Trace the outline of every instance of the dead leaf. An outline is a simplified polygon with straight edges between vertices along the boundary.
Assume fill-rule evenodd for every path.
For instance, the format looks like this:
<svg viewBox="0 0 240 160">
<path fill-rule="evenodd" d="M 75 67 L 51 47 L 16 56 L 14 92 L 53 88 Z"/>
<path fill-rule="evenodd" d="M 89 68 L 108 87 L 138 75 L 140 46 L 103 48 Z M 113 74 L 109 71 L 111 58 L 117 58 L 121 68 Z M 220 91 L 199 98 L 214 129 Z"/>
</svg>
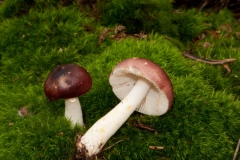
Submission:
<svg viewBox="0 0 240 160">
<path fill-rule="evenodd" d="M 105 27 L 99 37 L 98 44 L 101 44 L 105 39 L 107 35 L 109 30 Z"/>
<path fill-rule="evenodd" d="M 238 37 L 240 37 L 240 32 L 236 32 L 235 35 Z"/>
<path fill-rule="evenodd" d="M 112 35 L 109 37 L 117 41 L 120 41 L 127 37 L 127 36 L 128 35 L 123 32 L 121 32 L 121 33 L 113 35 Z"/>
<path fill-rule="evenodd" d="M 29 115 L 29 113 L 28 108 L 24 106 L 25 107 L 21 107 L 18 112 L 19 115 L 23 117 L 25 117 Z"/>
<path fill-rule="evenodd" d="M 58 136 L 59 134 L 59 136 L 63 136 L 64 133 L 63 132 L 59 132 Z"/>
<path fill-rule="evenodd" d="M 226 63 L 222 65 L 224 66 L 223 67 L 227 70 L 227 74 L 231 73 L 231 70 L 228 64 Z"/>
<path fill-rule="evenodd" d="M 203 46 L 204 48 L 208 48 L 212 45 L 208 42 L 204 42 Z"/>
<path fill-rule="evenodd" d="M 122 25 L 119 25 L 115 28 L 114 33 L 117 34 L 118 34 L 126 29 L 126 27 Z"/>
<path fill-rule="evenodd" d="M 227 25 L 221 25 L 219 26 L 219 30 L 225 31 L 229 33 L 232 33 L 232 28 L 230 24 L 225 24 Z"/>
<path fill-rule="evenodd" d="M 7 124 L 9 125 L 10 126 L 14 125 L 15 124 L 11 122 Z"/>
<path fill-rule="evenodd" d="M 218 31 L 208 30 L 207 33 L 211 35 L 217 39 L 219 39 L 219 33 L 222 31 Z"/>
<path fill-rule="evenodd" d="M 141 32 L 140 34 L 133 34 L 133 36 L 134 36 L 141 39 L 146 39 L 147 37 L 147 35 Z"/>
<path fill-rule="evenodd" d="M 222 25 L 219 27 L 219 31 L 220 30 L 227 32 L 225 33 L 224 37 L 228 37 L 233 31 L 232 26 L 229 24 L 225 24 L 227 25 Z"/>
</svg>

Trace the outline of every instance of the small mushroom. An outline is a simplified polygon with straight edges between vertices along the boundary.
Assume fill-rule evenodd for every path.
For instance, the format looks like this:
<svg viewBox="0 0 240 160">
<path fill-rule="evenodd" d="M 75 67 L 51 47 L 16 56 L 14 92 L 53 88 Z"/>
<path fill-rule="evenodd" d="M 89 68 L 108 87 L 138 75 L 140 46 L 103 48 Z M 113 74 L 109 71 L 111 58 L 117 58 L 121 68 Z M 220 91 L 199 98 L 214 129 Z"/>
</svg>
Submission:
<svg viewBox="0 0 240 160">
<path fill-rule="evenodd" d="M 124 123 L 130 116 L 134 111 L 137 111 L 149 115 L 157 116 L 165 114 L 171 107 L 174 99 L 174 94 L 172 84 L 169 78 L 163 69 L 161 68 L 155 63 L 149 60 L 141 58 L 131 58 L 123 61 L 116 66 L 113 70 L 111 74 L 109 79 L 112 89 L 115 94 L 121 101 L 119 104 L 103 117 L 96 122 L 81 138 L 77 144 L 78 153 L 84 154 L 87 158 L 98 154 L 107 141 Z"/>
<path fill-rule="evenodd" d="M 91 77 L 87 71 L 82 67 L 75 64 L 63 64 L 65 65 L 60 65 L 55 68 L 48 76 L 45 82 L 44 87 L 45 94 L 48 100 L 53 101 L 51 100 L 65 99 L 65 117 L 71 121 L 71 124 L 73 128 L 76 124 L 77 124 L 81 126 L 84 126 L 81 107 L 78 97 L 84 94 L 89 91 L 92 85 L 92 81 Z"/>
</svg>

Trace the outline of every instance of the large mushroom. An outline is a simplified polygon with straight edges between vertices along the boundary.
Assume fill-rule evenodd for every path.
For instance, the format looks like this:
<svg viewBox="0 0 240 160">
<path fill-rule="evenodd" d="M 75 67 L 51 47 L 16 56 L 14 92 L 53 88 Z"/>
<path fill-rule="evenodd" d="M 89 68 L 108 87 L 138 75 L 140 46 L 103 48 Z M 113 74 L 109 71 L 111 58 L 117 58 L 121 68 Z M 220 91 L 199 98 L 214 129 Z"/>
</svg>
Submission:
<svg viewBox="0 0 240 160">
<path fill-rule="evenodd" d="M 91 77 L 87 71 L 82 67 L 75 64 L 63 64 L 65 65 L 60 65 L 55 68 L 48 76 L 44 84 L 44 88 L 45 94 L 49 101 L 50 100 L 65 99 L 65 116 L 69 121 L 70 119 L 71 123 L 72 127 L 73 127 L 77 124 L 81 126 L 85 126 L 83 121 L 81 105 L 79 101 L 78 97 L 84 94 L 89 91 L 92 85 L 92 81 Z"/>
<path fill-rule="evenodd" d="M 100 119 L 82 136 L 77 144 L 77 157 L 84 157 L 88 158 L 97 155 L 101 150 L 107 141 L 124 123 L 130 116 L 134 111 L 137 111 L 148 115 L 152 115 L 157 116 L 162 115 L 168 111 L 172 105 L 174 97 L 174 94 L 172 84 L 169 78 L 163 69 L 162 69 L 155 63 L 149 60 L 141 58 L 134 58 L 130 59 L 127 59 L 119 63 L 113 70 L 110 76 L 109 80 L 113 91 L 116 95 L 121 101 L 119 104 L 103 117 Z"/>
</svg>

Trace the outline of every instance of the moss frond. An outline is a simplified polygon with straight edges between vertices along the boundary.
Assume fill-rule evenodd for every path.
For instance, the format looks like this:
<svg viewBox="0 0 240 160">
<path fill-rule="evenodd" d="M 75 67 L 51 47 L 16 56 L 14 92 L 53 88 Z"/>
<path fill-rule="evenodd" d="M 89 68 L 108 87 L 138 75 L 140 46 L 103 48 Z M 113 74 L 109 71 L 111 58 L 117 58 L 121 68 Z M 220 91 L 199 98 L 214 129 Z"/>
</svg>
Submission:
<svg viewBox="0 0 240 160">
<path fill-rule="evenodd" d="M 172 21 L 172 16 L 171 12 L 172 12 L 171 0 L 165 0 L 160 2 L 155 0 L 148 1 L 144 0 L 137 1 L 125 0 L 118 1 L 114 0 L 100 2 L 100 7 L 101 23 L 104 25 L 109 25 L 113 26 L 117 24 L 121 24 L 125 26 L 129 32 L 134 33 L 143 31 L 144 32 L 148 32 L 155 31 L 164 34 L 174 33 L 174 27 L 175 26 L 171 25 Z M 171 27 L 173 28 L 168 28 Z"/>
<path fill-rule="evenodd" d="M 199 12 L 194 9 L 190 9 L 192 10 L 186 10 L 174 15 L 175 18 L 174 19 L 177 26 L 178 30 L 179 39 L 183 42 L 188 43 L 198 36 L 202 33 L 208 28 L 209 28 L 206 24 L 206 18 L 203 14 Z"/>
</svg>

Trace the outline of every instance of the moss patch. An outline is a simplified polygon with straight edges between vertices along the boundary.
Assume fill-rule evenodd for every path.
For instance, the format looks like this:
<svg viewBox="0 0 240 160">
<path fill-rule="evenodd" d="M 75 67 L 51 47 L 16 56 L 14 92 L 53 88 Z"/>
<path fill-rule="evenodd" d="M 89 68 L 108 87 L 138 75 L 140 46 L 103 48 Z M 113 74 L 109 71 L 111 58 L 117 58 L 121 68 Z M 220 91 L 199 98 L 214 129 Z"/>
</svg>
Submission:
<svg viewBox="0 0 240 160">
<path fill-rule="evenodd" d="M 174 35 L 156 31 L 153 27 L 147 39 L 140 40 L 135 38 L 127 38 L 119 42 L 113 41 L 107 36 L 101 45 L 98 44 L 98 39 L 104 26 L 78 9 L 75 1 L 71 6 L 64 7 L 54 1 L 49 1 L 50 6 L 41 6 L 39 2 L 29 8 L 28 12 L 22 15 L 1 16 L 0 29 L 0 73 L 0 119 L 1 123 L 0 130 L 0 159 L 72 159 L 75 153 L 75 139 L 77 134 L 83 134 L 98 119 L 112 109 L 119 101 L 112 92 L 108 80 L 109 74 L 116 64 L 127 58 L 138 57 L 146 58 L 155 62 L 166 71 L 173 83 L 175 99 L 171 110 L 163 116 L 157 117 L 142 115 L 135 112 L 129 119 L 107 143 L 106 147 L 118 141 L 124 140 L 104 152 L 105 159 L 228 159 L 232 158 L 239 137 L 240 127 L 239 75 L 240 65 L 240 54 L 238 46 L 239 42 L 238 31 L 239 31 L 238 22 L 232 18 L 222 20 L 222 15 L 233 16 L 226 10 L 219 13 L 212 13 L 208 15 L 194 10 L 182 11 L 178 17 L 172 16 L 171 23 L 176 30 Z M 58 65 L 66 63 L 74 63 L 82 66 L 88 70 L 93 80 L 93 87 L 87 94 L 80 97 L 83 110 L 86 128 L 71 128 L 69 121 L 64 118 L 64 100 L 50 102 L 44 97 L 43 84 L 49 72 Z M 232 73 L 227 76 L 223 66 L 214 66 L 187 59 L 182 56 L 182 50 L 191 48 L 195 55 L 209 59 L 236 58 L 235 62 L 230 65 Z M 130 124 L 133 120 L 143 124 L 152 126 L 156 132 L 151 132 L 134 127 Z M 27 107 L 30 114 L 24 118 L 18 115 L 18 110 L 22 107 Z M 150 150 L 149 145 L 164 146 L 163 150 Z M 189 45 L 193 38 L 203 34 L 206 36 Z M 211 45 L 207 48 L 202 46 L 208 41 Z M 196 17 L 191 18 L 191 13 L 197 13 Z M 229 23 L 232 31 L 226 30 Z M 194 32 L 185 32 L 190 28 Z M 195 26 L 195 22 L 203 25 Z M 110 22 L 103 22 L 111 26 Z M 115 1 L 109 1 L 112 5 Z"/>
</svg>

